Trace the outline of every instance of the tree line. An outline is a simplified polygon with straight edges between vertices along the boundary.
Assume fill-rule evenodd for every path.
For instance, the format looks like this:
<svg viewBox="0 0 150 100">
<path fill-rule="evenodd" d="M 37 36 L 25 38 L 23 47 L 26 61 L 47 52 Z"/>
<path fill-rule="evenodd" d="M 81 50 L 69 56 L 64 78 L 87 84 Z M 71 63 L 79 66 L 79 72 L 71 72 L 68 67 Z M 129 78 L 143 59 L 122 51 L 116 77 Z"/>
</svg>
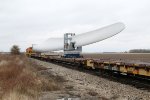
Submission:
<svg viewBox="0 0 150 100">
<path fill-rule="evenodd" d="M 128 53 L 150 53 L 150 49 L 132 49 L 128 51 L 130 52 Z"/>
</svg>

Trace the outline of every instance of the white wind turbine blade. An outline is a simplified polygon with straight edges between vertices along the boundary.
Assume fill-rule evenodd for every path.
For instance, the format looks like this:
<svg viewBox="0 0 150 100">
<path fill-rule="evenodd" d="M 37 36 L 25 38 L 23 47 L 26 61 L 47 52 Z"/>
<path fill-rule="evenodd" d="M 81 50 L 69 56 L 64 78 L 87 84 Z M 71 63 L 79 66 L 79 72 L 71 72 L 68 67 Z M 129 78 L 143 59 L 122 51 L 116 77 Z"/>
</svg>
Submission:
<svg viewBox="0 0 150 100">
<path fill-rule="evenodd" d="M 126 26 L 122 23 L 116 23 L 102 28 L 100 28 L 96 30 L 92 31 L 77 35 L 73 38 L 74 43 L 75 41 L 75 46 L 78 47 L 88 45 L 93 43 L 98 42 L 111 37 L 117 34 L 122 31 L 125 27 Z"/>
<path fill-rule="evenodd" d="M 126 26 L 122 23 L 116 23 L 102 28 L 100 28 L 96 30 L 92 31 L 77 35 L 72 38 L 72 42 L 75 42 L 75 47 L 78 47 L 88 45 L 93 43 L 98 42 L 111 37 L 117 34 L 122 31 L 125 27 Z M 42 52 L 51 51 L 63 50 L 64 48 L 64 38 L 51 38 L 49 39 L 43 43 L 39 45 L 35 45 L 33 46 L 33 50 Z"/>
<path fill-rule="evenodd" d="M 64 46 L 64 39 L 62 38 L 50 38 L 41 44 L 37 45 L 33 45 L 33 50 L 36 51 L 41 52 L 54 51 L 63 50 Z"/>
</svg>

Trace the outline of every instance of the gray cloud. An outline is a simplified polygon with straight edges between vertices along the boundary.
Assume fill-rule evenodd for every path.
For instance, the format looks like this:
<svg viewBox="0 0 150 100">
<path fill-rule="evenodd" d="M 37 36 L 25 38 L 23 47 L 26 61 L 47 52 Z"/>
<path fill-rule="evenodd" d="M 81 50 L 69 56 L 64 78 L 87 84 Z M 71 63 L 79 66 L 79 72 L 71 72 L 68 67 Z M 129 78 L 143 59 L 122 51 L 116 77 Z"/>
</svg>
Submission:
<svg viewBox="0 0 150 100">
<path fill-rule="evenodd" d="M 65 32 L 74 32 L 77 34 L 85 32 L 107 25 L 120 21 L 124 22 L 127 28 L 119 34 L 111 38 L 101 42 L 83 47 L 84 52 L 120 51 L 125 51 L 134 48 L 149 48 L 150 40 L 149 41 L 150 33 L 149 35 L 150 29 L 149 30 L 150 20 L 150 16 L 149 12 L 150 6 L 149 8 L 150 2 L 147 0 L 41 0 L 1 0 L 0 3 L 0 51 L 9 51 L 10 47 L 14 44 L 18 44 L 23 52 L 26 48 L 32 44 L 36 44 L 41 42 L 50 37 L 62 37 Z"/>
</svg>

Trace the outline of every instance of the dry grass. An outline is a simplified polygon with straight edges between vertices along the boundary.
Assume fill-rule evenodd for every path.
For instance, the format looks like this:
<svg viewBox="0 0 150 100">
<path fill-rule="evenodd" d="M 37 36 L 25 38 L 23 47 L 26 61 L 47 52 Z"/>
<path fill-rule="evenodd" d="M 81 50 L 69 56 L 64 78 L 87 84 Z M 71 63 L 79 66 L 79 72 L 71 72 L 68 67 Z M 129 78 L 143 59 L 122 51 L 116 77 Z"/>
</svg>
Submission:
<svg viewBox="0 0 150 100">
<path fill-rule="evenodd" d="M 43 91 L 48 91 L 57 90 L 59 89 L 59 85 L 56 80 L 52 79 L 48 79 L 37 74 L 37 72 L 41 70 L 45 70 L 45 68 L 32 63 L 28 61 L 28 59 L 24 56 L 5 55 L 4 55 L 0 55 L 0 96 L 1 100 L 31 100 L 36 99 L 38 98 L 38 94 Z"/>
</svg>

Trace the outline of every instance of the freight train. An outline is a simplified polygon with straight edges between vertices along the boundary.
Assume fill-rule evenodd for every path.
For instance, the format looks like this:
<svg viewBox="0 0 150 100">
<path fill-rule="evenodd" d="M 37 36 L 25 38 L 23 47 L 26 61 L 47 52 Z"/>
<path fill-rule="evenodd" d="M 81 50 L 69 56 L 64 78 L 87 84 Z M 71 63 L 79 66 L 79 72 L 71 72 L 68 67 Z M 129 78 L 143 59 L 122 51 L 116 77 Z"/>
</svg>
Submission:
<svg viewBox="0 0 150 100">
<path fill-rule="evenodd" d="M 112 73 L 122 74 L 127 75 L 138 77 L 147 78 L 145 79 L 150 79 L 150 64 L 146 63 L 142 63 L 131 61 L 133 62 L 128 61 L 128 62 L 120 60 L 106 59 L 94 59 L 81 57 L 79 58 L 67 58 L 62 55 L 64 54 L 60 54 L 54 53 L 48 54 L 37 52 L 36 52 L 31 48 L 33 47 L 30 47 L 26 49 L 26 54 L 28 57 L 35 58 L 41 60 L 53 62 L 58 63 L 63 63 L 75 66 L 82 67 L 92 70 L 97 70 L 106 71 Z"/>
</svg>

